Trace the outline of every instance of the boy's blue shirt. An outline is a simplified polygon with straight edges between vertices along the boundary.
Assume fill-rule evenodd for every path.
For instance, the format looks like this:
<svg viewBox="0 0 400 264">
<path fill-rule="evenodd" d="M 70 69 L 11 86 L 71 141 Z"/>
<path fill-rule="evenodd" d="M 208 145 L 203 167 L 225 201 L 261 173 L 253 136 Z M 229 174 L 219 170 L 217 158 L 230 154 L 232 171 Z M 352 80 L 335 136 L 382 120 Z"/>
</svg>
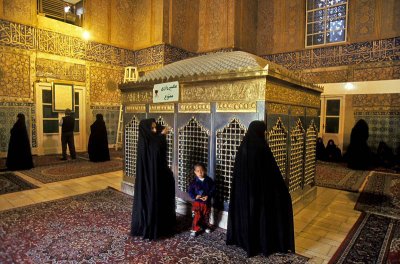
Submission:
<svg viewBox="0 0 400 264">
<path fill-rule="evenodd" d="M 210 204 L 215 191 L 215 184 L 213 180 L 208 176 L 205 176 L 204 180 L 202 182 L 196 175 L 195 178 L 190 184 L 188 192 L 191 198 L 198 202 Z M 197 195 L 206 196 L 208 196 L 207 202 L 199 199 L 195 199 Z"/>
</svg>

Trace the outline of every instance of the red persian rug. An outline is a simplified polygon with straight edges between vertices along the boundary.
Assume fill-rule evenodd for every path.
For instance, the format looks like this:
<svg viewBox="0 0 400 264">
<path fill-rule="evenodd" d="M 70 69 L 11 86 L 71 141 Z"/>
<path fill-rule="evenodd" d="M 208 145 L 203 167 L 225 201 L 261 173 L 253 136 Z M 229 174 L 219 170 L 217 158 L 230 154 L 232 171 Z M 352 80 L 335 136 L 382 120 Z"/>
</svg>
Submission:
<svg viewBox="0 0 400 264">
<path fill-rule="evenodd" d="M 307 263 L 307 258 L 294 254 L 275 254 L 268 257 L 257 256 L 252 258 L 246 258 L 246 253 L 240 248 L 225 245 L 225 230 L 217 229 L 210 234 L 203 234 L 194 238 L 190 236 L 190 219 L 182 216 L 177 217 L 177 230 L 174 236 L 154 241 L 144 240 L 140 237 L 131 237 L 129 233 L 131 220 L 132 197 L 109 188 L 103 190 L 53 201 L 0 212 L 0 263 Z"/>
<path fill-rule="evenodd" d="M 400 263 L 400 220 L 389 218 L 383 216 L 363 213 L 329 262 L 330 264 L 337 263 L 381 263 L 396 264 Z"/>
<path fill-rule="evenodd" d="M 5 173 L 0 173 L 0 195 L 3 194 L 20 191 L 36 188 L 38 187 L 24 180 L 23 178 L 19 177 L 13 173 L 7 172 Z"/>
<path fill-rule="evenodd" d="M 394 218 L 400 219 L 400 174 L 394 174 L 377 172 L 373 172 L 369 177 L 367 182 L 355 205 L 355 209 L 360 211 L 372 213 Z"/>
<path fill-rule="evenodd" d="M 354 170 L 347 168 L 345 163 L 337 163 L 318 161 L 316 165 L 316 170 L 315 181 L 317 186 L 332 188 L 337 189 L 344 190 L 352 192 L 359 192 L 363 183 L 370 172 L 371 171 Z"/>
<path fill-rule="evenodd" d="M 66 161 L 60 164 L 54 164 L 51 166 L 46 166 L 36 167 L 30 170 L 21 171 L 21 173 L 25 174 L 41 182 L 46 183 L 67 180 L 86 176 L 99 174 L 114 171 L 122 170 L 123 164 L 122 160 L 114 160 L 103 162 L 92 162 L 77 158 L 79 159 Z"/>
</svg>

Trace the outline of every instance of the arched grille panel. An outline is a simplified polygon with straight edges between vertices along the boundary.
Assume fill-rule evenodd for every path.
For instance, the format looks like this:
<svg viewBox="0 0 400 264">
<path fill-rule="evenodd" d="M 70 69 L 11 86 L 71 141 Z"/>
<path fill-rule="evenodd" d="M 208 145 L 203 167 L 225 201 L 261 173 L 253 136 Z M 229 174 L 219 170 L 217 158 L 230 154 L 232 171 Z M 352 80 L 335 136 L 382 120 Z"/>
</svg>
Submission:
<svg viewBox="0 0 400 264">
<path fill-rule="evenodd" d="M 173 142 L 174 134 L 173 127 L 172 127 L 168 124 L 167 124 L 162 116 L 159 116 L 156 121 L 156 123 L 165 127 L 168 127 L 169 131 L 166 137 L 167 143 L 167 159 L 169 168 L 172 168 L 173 156 L 173 147 L 174 149 Z"/>
<path fill-rule="evenodd" d="M 208 156 L 209 138 L 210 132 L 203 126 L 193 117 L 192 117 L 188 123 L 182 127 L 178 129 L 178 188 L 182 191 L 186 192 L 191 181 L 193 176 L 192 169 L 193 165 L 198 162 L 203 163 L 206 167 L 208 164 Z"/>
<path fill-rule="evenodd" d="M 125 172 L 126 176 L 133 177 L 137 176 L 136 175 L 136 164 L 137 146 L 139 130 L 139 121 L 138 119 L 135 115 L 128 124 L 126 124 L 124 133 L 125 133 Z"/>
<path fill-rule="evenodd" d="M 306 185 L 309 184 L 313 184 L 315 180 L 316 155 L 316 145 L 317 135 L 318 133 L 315 125 L 313 120 L 312 120 L 310 125 L 307 130 L 306 135 L 306 145 L 305 164 L 304 181 Z"/>
<path fill-rule="evenodd" d="M 275 125 L 268 134 L 268 143 L 271 150 L 279 168 L 284 179 L 286 178 L 286 174 L 287 152 L 287 131 L 284 126 L 280 118 L 278 118 L 276 123 Z"/>
<path fill-rule="evenodd" d="M 237 118 L 233 118 L 226 126 L 216 131 L 216 184 L 217 190 L 216 197 L 219 201 L 224 202 L 228 202 L 230 198 L 232 179 L 232 175 L 236 154 L 247 129 Z"/>
<path fill-rule="evenodd" d="M 304 131 L 301 122 L 299 118 L 295 126 L 291 131 L 290 136 L 291 145 L 290 158 L 290 166 L 289 187 L 289 191 L 292 192 L 300 188 L 302 184 L 303 170 L 303 165 L 304 143 Z"/>
</svg>

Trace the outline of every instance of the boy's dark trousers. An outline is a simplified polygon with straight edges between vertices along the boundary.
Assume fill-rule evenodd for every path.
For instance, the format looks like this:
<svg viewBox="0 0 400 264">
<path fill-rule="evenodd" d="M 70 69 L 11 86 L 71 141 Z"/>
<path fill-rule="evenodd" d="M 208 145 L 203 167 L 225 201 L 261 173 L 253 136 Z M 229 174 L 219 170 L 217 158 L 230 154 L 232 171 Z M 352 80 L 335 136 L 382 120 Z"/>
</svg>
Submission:
<svg viewBox="0 0 400 264">
<path fill-rule="evenodd" d="M 195 232 L 200 231 L 202 227 L 207 228 L 211 225 L 209 223 L 210 213 L 211 209 L 209 205 L 195 201 L 192 204 L 192 211 L 194 212 L 194 216 L 192 224 L 192 230 L 197 231 Z"/>
</svg>

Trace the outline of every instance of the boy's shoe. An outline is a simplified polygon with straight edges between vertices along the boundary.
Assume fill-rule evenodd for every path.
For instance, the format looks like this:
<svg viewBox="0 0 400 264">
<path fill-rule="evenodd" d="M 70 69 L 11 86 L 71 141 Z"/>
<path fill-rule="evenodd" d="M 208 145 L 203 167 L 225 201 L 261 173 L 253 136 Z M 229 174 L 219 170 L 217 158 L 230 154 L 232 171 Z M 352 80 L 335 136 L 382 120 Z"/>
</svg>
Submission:
<svg viewBox="0 0 400 264">
<path fill-rule="evenodd" d="M 213 231 L 209 228 L 206 228 L 205 231 L 207 233 L 211 233 Z"/>
<path fill-rule="evenodd" d="M 197 236 L 197 232 L 195 230 L 191 230 L 190 232 L 190 236 L 195 237 Z"/>
</svg>

